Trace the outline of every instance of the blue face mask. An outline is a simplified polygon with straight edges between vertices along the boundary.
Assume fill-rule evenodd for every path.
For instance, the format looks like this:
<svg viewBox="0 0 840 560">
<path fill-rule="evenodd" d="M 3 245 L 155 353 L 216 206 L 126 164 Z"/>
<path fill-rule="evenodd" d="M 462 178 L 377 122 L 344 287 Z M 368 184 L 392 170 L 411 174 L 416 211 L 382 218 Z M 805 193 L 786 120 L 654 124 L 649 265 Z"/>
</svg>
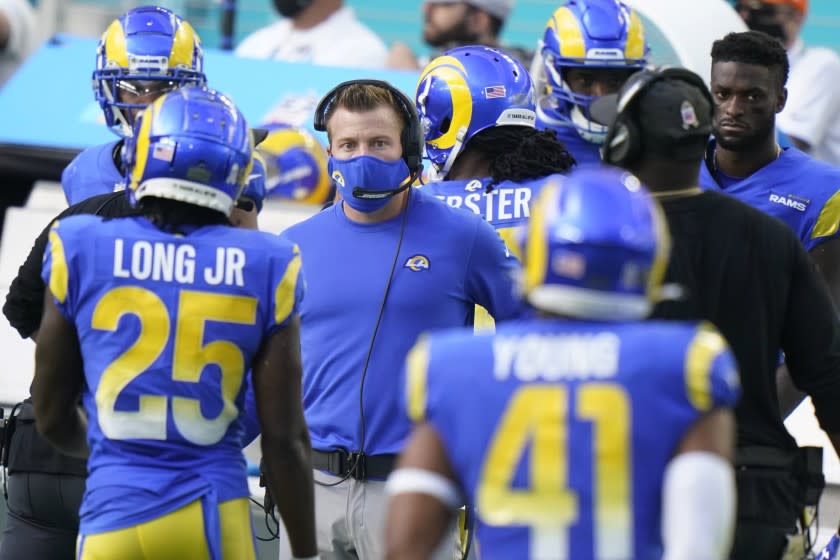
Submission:
<svg viewBox="0 0 840 560">
<path fill-rule="evenodd" d="M 366 213 L 373 212 L 385 206 L 393 195 L 392 191 L 398 188 L 406 181 L 410 174 L 409 169 L 405 161 L 401 158 L 394 161 L 385 161 L 375 157 L 365 155 L 343 160 L 330 157 L 328 170 L 346 204 L 355 210 Z M 368 197 L 355 197 L 352 192 L 357 188 L 364 189 Z"/>
</svg>

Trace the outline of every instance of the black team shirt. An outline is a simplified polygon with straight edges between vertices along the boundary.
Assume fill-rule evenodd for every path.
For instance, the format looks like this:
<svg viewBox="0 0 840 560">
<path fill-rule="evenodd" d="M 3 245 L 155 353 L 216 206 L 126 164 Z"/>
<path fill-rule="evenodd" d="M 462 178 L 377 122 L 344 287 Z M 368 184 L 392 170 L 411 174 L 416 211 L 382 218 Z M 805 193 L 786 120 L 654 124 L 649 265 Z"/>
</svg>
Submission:
<svg viewBox="0 0 840 560">
<path fill-rule="evenodd" d="M 811 397 L 821 426 L 827 432 L 840 432 L 840 326 L 826 285 L 794 233 L 782 222 L 723 194 L 708 191 L 695 195 L 660 199 L 671 231 L 673 247 L 665 282 L 680 284 L 686 292 L 682 300 L 659 303 L 653 317 L 672 319 L 705 319 L 714 324 L 729 343 L 738 363 L 742 387 L 742 397 L 736 409 L 739 447 L 763 445 L 786 449 L 795 448 L 795 442 L 785 429 L 778 405 L 775 378 L 781 348 L 795 385 Z"/>
</svg>

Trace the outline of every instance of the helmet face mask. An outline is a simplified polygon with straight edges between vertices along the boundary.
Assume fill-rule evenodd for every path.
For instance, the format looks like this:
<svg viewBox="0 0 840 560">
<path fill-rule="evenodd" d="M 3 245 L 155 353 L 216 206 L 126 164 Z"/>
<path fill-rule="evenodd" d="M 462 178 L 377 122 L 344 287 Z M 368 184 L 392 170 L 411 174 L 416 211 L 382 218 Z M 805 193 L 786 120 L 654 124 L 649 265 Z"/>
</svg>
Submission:
<svg viewBox="0 0 840 560">
<path fill-rule="evenodd" d="M 589 118 L 589 106 L 600 96 L 570 77 L 575 71 L 593 74 L 601 84 L 609 84 L 601 94 L 614 93 L 629 75 L 646 66 L 649 48 L 645 41 L 641 20 L 635 12 L 618 0 L 597 1 L 591 0 L 570 0 L 567 4 L 557 9 L 547 23 L 540 47 L 547 87 L 541 109 L 551 120 L 576 129 L 583 139 L 596 144 L 603 142 L 607 129 Z"/>
<path fill-rule="evenodd" d="M 102 36 L 97 48 L 96 67 L 93 73 L 93 87 L 95 97 L 103 111 L 107 125 L 120 136 L 130 136 L 137 113 L 158 96 L 175 88 L 187 85 L 206 85 L 206 77 L 203 72 L 203 51 L 198 35 L 187 22 L 165 8 L 147 6 L 133 9 L 111 23 Z"/>
<path fill-rule="evenodd" d="M 473 136 L 488 128 L 508 125 L 534 127 L 536 119 L 534 86 L 528 73 L 521 64 L 502 52 L 484 46 L 467 46 L 450 50 L 430 62 L 422 72 L 416 90 L 415 101 L 424 134 L 426 156 L 430 161 L 437 177 L 444 178 L 458 155 Z"/>
</svg>

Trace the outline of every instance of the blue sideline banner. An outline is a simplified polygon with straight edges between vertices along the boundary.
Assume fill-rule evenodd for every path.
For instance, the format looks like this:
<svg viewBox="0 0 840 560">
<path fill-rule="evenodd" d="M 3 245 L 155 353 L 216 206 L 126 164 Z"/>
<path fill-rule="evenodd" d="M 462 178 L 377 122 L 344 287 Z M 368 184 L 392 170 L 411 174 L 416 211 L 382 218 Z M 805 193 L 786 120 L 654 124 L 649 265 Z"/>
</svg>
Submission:
<svg viewBox="0 0 840 560">
<path fill-rule="evenodd" d="M 0 90 L 0 144 L 7 144 L 66 149 L 81 149 L 111 140 L 115 137 L 105 126 L 101 110 L 94 99 L 91 83 L 97 40 L 60 34 L 43 45 Z M 412 96 L 418 76 L 416 72 L 347 69 L 241 58 L 216 49 L 205 49 L 205 70 L 210 86 L 229 95 L 244 114 L 252 126 L 273 122 L 282 122 L 311 128 L 314 109 L 321 96 L 342 81 L 363 78 L 385 79 Z"/>
</svg>

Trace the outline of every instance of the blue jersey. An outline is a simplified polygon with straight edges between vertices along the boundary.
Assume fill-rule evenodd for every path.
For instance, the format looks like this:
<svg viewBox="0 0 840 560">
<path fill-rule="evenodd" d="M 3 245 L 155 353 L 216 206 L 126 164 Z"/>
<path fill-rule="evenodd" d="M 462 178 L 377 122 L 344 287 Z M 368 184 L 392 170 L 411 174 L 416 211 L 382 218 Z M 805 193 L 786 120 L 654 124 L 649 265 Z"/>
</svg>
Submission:
<svg viewBox="0 0 840 560">
<path fill-rule="evenodd" d="M 50 233 L 42 274 L 62 314 L 76 326 L 82 352 L 86 387 L 82 400 L 88 415 L 89 474 L 81 511 L 81 534 L 99 533 L 135 525 L 160 517 L 200 498 L 209 504 L 248 496 L 246 465 L 241 450 L 244 376 L 264 339 L 294 316 L 303 291 L 297 248 L 273 235 L 218 225 L 195 228 L 184 236 L 163 232 L 141 216 L 107 220 L 94 216 L 73 216 L 56 223 Z"/>
<path fill-rule="evenodd" d="M 493 181 L 490 177 L 480 179 L 458 180 L 431 182 L 419 188 L 454 207 L 465 208 L 482 217 L 497 229 L 507 245 L 509 250 L 518 256 L 519 249 L 515 233 L 526 225 L 530 216 L 530 203 L 536 198 L 545 178 L 521 183 L 505 181 L 495 186 L 488 192 L 488 185 Z"/>
<path fill-rule="evenodd" d="M 586 560 L 650 560 L 662 558 L 661 509 L 664 470 L 684 435 L 696 420 L 715 407 L 734 407 L 739 391 L 735 362 L 722 337 L 708 324 L 663 322 L 603 323 L 542 321 L 503 324 L 494 336 L 474 336 L 464 329 L 434 335 L 418 343 L 407 359 L 407 411 L 413 421 L 427 421 L 439 436 L 463 491 L 477 513 L 476 533 L 481 559 L 542 558 Z"/>
<path fill-rule="evenodd" d="M 600 145 L 586 140 L 580 135 L 577 129 L 567 123 L 558 121 L 545 114 L 542 110 L 538 109 L 536 127 L 540 130 L 550 129 L 555 131 L 558 139 L 565 145 L 566 149 L 575 158 L 578 167 L 589 165 L 598 165 L 602 164 L 600 152 Z"/>
<path fill-rule="evenodd" d="M 109 193 L 124 188 L 124 179 L 114 161 L 113 153 L 120 139 L 103 144 L 90 147 L 78 154 L 62 172 L 61 183 L 69 206 L 93 196 Z"/>
<path fill-rule="evenodd" d="M 370 455 L 399 453 L 410 428 L 409 421 L 400 412 L 399 373 L 406 354 L 422 332 L 439 328 L 472 325 L 474 304 L 485 306 L 496 319 L 506 320 L 520 314 L 521 304 L 514 295 L 512 275 L 519 266 L 491 226 L 478 216 L 448 206 L 420 189 L 413 189 L 410 196 L 402 234 L 403 215 L 377 224 L 360 224 L 348 219 L 339 203 L 286 230 L 283 235 L 299 245 L 306 270 L 307 294 L 300 307 L 304 407 L 313 449 L 325 451 L 340 449 L 357 452 L 361 444 L 359 395 L 366 358 L 376 329 L 376 336 L 364 380 L 364 452 Z M 375 327 L 390 276 L 391 281 L 379 329 Z M 397 245 L 400 251 L 391 276 Z"/>
<path fill-rule="evenodd" d="M 810 251 L 823 242 L 838 236 L 838 226 L 840 222 L 840 168 L 814 159 L 795 148 L 785 148 L 777 159 L 745 178 L 737 179 L 726 177 L 713 169 L 713 154 L 700 168 L 700 186 L 704 189 L 716 189 L 734 197 L 758 210 L 782 220 L 795 232 L 806 249 Z M 714 154 L 714 140 L 707 153 Z"/>
</svg>

